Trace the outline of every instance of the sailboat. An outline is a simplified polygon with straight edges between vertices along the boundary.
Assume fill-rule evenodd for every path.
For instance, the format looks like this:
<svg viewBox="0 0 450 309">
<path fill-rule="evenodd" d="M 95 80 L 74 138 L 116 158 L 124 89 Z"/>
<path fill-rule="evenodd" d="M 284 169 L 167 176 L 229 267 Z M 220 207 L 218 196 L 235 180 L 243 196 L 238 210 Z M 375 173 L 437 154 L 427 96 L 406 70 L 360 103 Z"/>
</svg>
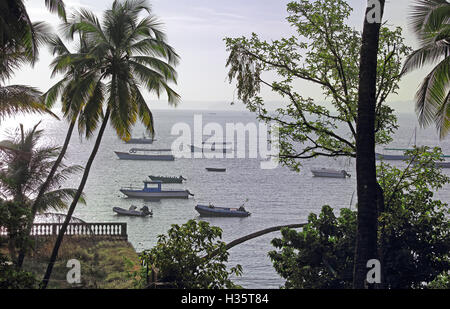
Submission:
<svg viewBox="0 0 450 309">
<path fill-rule="evenodd" d="M 376 160 L 408 160 L 412 157 L 403 154 L 399 155 L 389 154 L 384 154 L 376 153 Z M 400 151 L 404 152 L 406 151 L 413 150 L 413 148 L 384 148 L 384 150 L 389 151 Z M 417 135 L 417 128 L 415 128 L 414 133 L 414 146 L 416 145 Z"/>
<path fill-rule="evenodd" d="M 409 155 L 401 154 L 402 155 L 388 154 L 384 154 L 376 153 L 376 160 L 409 160 L 413 158 Z M 415 150 L 413 149 L 415 148 L 384 148 L 384 150 L 389 151 L 402 151 L 402 152 Z M 446 168 L 450 168 L 450 162 L 434 162 L 434 163 L 437 167 Z M 414 135 L 414 147 L 416 146 L 417 138 L 417 128 L 415 128 Z M 440 157 L 445 158 L 450 158 L 450 156 L 448 155 L 443 155 Z"/>
</svg>

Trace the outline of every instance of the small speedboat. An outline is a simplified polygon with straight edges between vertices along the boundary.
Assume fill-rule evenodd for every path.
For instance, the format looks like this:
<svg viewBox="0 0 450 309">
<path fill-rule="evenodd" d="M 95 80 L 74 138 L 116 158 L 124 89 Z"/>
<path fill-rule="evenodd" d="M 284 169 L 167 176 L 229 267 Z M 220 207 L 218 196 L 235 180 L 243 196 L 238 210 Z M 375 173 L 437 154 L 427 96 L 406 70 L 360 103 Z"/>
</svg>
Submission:
<svg viewBox="0 0 450 309">
<path fill-rule="evenodd" d="M 343 178 L 350 177 L 352 176 L 345 171 L 346 170 L 339 170 L 324 168 L 312 168 L 311 170 L 312 174 L 316 177 L 338 178 Z"/>
<path fill-rule="evenodd" d="M 187 179 L 181 176 L 177 177 L 159 176 L 150 175 L 149 178 L 153 181 L 160 181 L 163 183 L 182 183 L 182 182 Z"/>
<path fill-rule="evenodd" d="M 119 215 L 134 216 L 146 217 L 147 216 L 152 216 L 153 214 L 151 210 L 149 210 L 147 206 L 143 206 L 140 210 L 137 210 L 137 207 L 133 205 L 128 209 L 129 210 L 118 207 L 114 207 L 113 210 L 113 211 Z"/>
<path fill-rule="evenodd" d="M 198 213 L 202 216 L 209 217 L 246 217 L 250 216 L 250 212 L 246 211 L 244 207 L 242 206 L 238 208 L 231 208 L 217 207 L 213 205 L 209 204 L 211 205 L 196 205 L 195 209 L 196 209 Z"/>
<path fill-rule="evenodd" d="M 213 172 L 225 172 L 226 170 L 226 168 L 213 168 L 209 167 L 205 169 L 208 171 Z"/>
</svg>

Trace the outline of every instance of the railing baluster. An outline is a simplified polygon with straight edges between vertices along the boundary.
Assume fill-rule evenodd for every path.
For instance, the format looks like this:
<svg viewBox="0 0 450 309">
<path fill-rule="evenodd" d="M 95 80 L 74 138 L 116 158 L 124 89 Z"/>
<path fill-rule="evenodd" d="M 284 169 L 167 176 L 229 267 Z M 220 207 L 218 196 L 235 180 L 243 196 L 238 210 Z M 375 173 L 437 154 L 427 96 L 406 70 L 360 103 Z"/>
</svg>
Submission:
<svg viewBox="0 0 450 309">
<path fill-rule="evenodd" d="M 104 237 L 117 236 L 123 239 L 127 239 L 127 223 L 70 223 L 67 227 L 66 236 L 74 236 L 79 235 L 84 236 L 86 235 Z M 61 232 L 62 224 L 60 223 L 35 223 L 32 227 L 30 233 L 31 236 L 52 236 L 57 235 Z M 0 237 L 8 237 L 8 232 L 6 228 L 0 226 Z"/>
</svg>

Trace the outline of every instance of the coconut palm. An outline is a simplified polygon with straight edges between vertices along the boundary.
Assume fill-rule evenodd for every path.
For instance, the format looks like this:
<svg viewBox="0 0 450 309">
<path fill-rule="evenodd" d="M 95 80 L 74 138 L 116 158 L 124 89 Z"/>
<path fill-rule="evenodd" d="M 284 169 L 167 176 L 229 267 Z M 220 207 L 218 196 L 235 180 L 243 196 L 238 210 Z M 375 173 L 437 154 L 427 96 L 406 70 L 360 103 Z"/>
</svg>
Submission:
<svg viewBox="0 0 450 309">
<path fill-rule="evenodd" d="M 159 96 L 163 91 L 167 96 L 169 103 L 176 104 L 180 97 L 167 83 L 176 81 L 176 70 L 172 67 L 178 63 L 178 56 L 171 46 L 167 44 L 164 33 L 159 29 L 160 24 L 151 13 L 151 9 L 145 0 L 113 1 L 111 9 L 104 11 L 102 23 L 93 13 L 87 10 L 80 10 L 73 14 L 66 26 L 68 32 L 74 34 L 80 31 L 87 46 L 88 52 L 71 58 L 67 65 L 76 65 L 85 68 L 79 82 L 90 86 L 79 120 L 85 130 L 84 134 L 91 135 L 98 123 L 89 119 L 99 119 L 101 123 L 93 149 L 85 167 L 84 173 L 76 195 L 69 208 L 67 216 L 56 241 L 41 287 L 46 288 L 62 241 L 68 224 L 89 176 L 89 172 L 101 142 L 107 124 L 109 119 L 119 138 L 127 141 L 131 136 L 131 128 L 139 117 L 150 134 L 154 137 L 153 117 L 141 91 L 140 86 Z M 66 69 L 62 64 L 56 71 Z M 143 13 L 143 18 L 138 17 Z"/>
<path fill-rule="evenodd" d="M 47 177 L 47 174 L 54 164 L 54 160 L 59 154 L 60 148 L 52 146 L 37 146 L 43 134 L 43 130 L 37 130 L 38 124 L 30 130 L 25 132 L 22 124 L 8 139 L 1 142 L 1 144 L 6 145 L 7 149 L 0 151 L 1 164 L 0 169 L 0 199 L 3 202 L 12 202 L 20 207 L 24 214 L 28 216 L 38 190 Z M 51 180 L 39 203 L 37 205 L 37 212 L 45 212 L 50 209 L 57 210 L 61 210 L 67 208 L 69 200 L 74 197 L 77 190 L 69 188 L 61 188 L 61 183 L 74 173 L 82 170 L 81 166 L 68 166 L 61 164 Z M 22 218 L 19 222 L 9 227 L 10 233 L 10 249 L 11 259 L 16 260 L 15 249 L 17 245 L 21 248 L 26 242 L 16 243 L 16 237 L 22 230 L 26 223 L 26 219 Z M 81 203 L 85 199 L 81 196 Z"/>
<path fill-rule="evenodd" d="M 32 111 L 47 111 L 45 107 L 40 103 L 40 97 L 41 93 L 34 88 L 22 85 L 2 86 L 5 80 L 11 77 L 14 70 L 18 68 L 25 63 L 29 63 L 34 64 L 38 56 L 38 50 L 39 46 L 44 40 L 49 31 L 44 22 L 31 22 L 23 1 L 17 0 L 5 0 L 0 2 L 0 120 L 4 117 L 15 113 L 19 111 L 27 112 Z M 51 12 L 57 12 L 60 17 L 65 19 L 65 12 L 63 0 L 45 0 L 45 4 Z"/>
<path fill-rule="evenodd" d="M 412 53 L 407 59 L 404 68 L 403 73 L 407 73 L 415 69 L 421 68 L 427 65 L 436 65 L 425 78 L 420 87 L 416 95 L 416 110 L 418 114 L 419 121 L 423 126 L 427 126 L 434 122 L 439 132 L 441 138 L 445 137 L 448 133 L 450 129 L 450 3 L 445 0 L 416 0 L 412 7 L 411 18 L 411 25 L 419 40 L 420 44 L 420 48 Z"/>
<path fill-rule="evenodd" d="M 377 56 L 379 49 L 379 43 L 381 23 L 375 23 L 368 20 L 373 5 L 368 1 L 364 23 L 362 37 L 359 78 L 358 101 L 357 136 L 356 142 L 357 148 L 356 154 L 358 210 L 357 219 L 357 231 L 354 268 L 353 285 L 354 288 L 361 289 L 365 287 L 367 270 L 367 261 L 371 259 L 377 258 L 377 220 L 378 216 L 377 211 L 378 203 L 381 203 L 378 188 L 376 174 L 375 149 L 375 126 L 376 104 L 377 72 Z M 380 16 L 383 16 L 386 2 L 385 0 L 380 0 Z"/>
<path fill-rule="evenodd" d="M 34 64 L 38 56 L 38 48 L 44 41 L 49 32 L 48 27 L 42 22 L 31 22 L 23 1 L 17 0 L 2 0 L 0 3 L 0 121 L 5 117 L 14 114 L 19 111 L 24 112 L 50 112 L 40 101 L 41 93 L 35 88 L 23 85 L 17 85 L 5 86 L 4 82 L 12 76 L 13 72 L 23 64 L 27 63 Z M 45 0 L 45 4 L 51 12 L 57 12 L 60 17 L 65 19 L 65 12 L 63 0 Z"/>
<path fill-rule="evenodd" d="M 81 81 L 86 68 L 75 63 L 69 66 L 65 66 L 66 72 L 61 80 L 59 81 L 44 94 L 44 103 L 47 108 L 52 108 L 58 98 L 61 98 L 62 108 L 62 113 L 69 123 L 69 125 L 65 139 L 59 155 L 41 187 L 31 209 L 31 214 L 27 229 L 30 230 L 36 214 L 38 210 L 38 206 L 65 155 L 75 126 L 79 115 L 86 102 L 85 98 L 89 97 L 90 85 Z M 85 43 L 80 34 L 79 50 L 75 53 L 71 53 L 60 37 L 53 35 L 46 40 L 55 58 L 52 62 L 51 66 L 56 70 L 63 64 L 79 55 L 87 52 Z M 91 129 L 86 130 L 83 124 L 91 125 L 95 127 L 99 120 L 101 113 L 89 113 L 90 119 L 87 121 L 79 121 L 79 128 L 80 132 L 85 131 L 91 132 Z M 22 267 L 26 252 L 22 251 L 19 255 L 17 266 Z M 56 74 L 54 71 L 52 77 Z"/>
<path fill-rule="evenodd" d="M 0 3 L 0 41 L 2 62 L 6 59 L 5 56 L 9 56 L 13 58 L 19 57 L 19 61 L 27 61 L 33 63 L 37 59 L 40 36 L 40 31 L 44 24 L 40 22 L 36 23 L 31 22 L 24 1 L 20 0 L 2 0 Z M 60 17 L 65 19 L 66 17 L 64 2 L 60 0 L 45 0 L 45 4 L 51 12 L 57 12 Z"/>
</svg>

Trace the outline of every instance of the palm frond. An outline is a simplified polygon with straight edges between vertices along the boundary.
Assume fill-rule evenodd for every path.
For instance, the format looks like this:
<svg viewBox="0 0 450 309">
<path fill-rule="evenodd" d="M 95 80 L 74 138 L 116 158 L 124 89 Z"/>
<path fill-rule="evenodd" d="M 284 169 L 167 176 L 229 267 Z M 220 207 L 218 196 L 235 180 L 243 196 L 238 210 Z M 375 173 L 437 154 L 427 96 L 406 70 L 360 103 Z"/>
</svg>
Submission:
<svg viewBox="0 0 450 309">
<path fill-rule="evenodd" d="M 45 4 L 50 11 L 50 12 L 55 13 L 57 13 L 59 17 L 63 19 L 65 22 L 66 18 L 66 12 L 64 2 L 61 0 L 45 0 Z"/>
<path fill-rule="evenodd" d="M 12 85 L 8 86 L 0 87 L 0 120 L 7 116 L 11 116 L 19 112 L 28 112 L 45 113 L 49 114 L 58 119 L 59 119 L 56 115 L 47 108 L 43 103 L 42 94 L 40 91 L 33 87 L 22 85 Z"/>
</svg>

